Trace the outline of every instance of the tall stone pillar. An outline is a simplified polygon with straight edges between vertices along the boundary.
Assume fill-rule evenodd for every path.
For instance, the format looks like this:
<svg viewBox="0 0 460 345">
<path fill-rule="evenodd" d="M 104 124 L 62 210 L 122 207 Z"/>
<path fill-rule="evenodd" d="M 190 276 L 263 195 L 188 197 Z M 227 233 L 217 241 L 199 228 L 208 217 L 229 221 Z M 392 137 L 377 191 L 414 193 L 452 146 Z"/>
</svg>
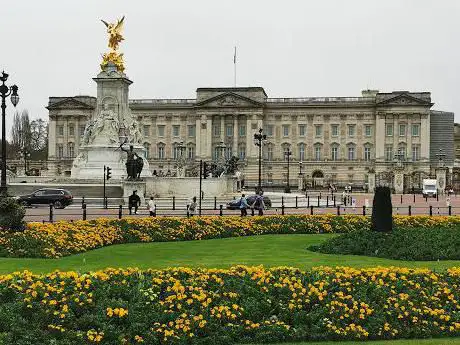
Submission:
<svg viewBox="0 0 460 345">
<path fill-rule="evenodd" d="M 212 143 L 212 136 L 213 124 L 213 120 L 212 116 L 209 116 L 206 121 L 206 139 L 207 137 L 206 144 L 206 152 L 204 156 L 206 156 L 203 158 L 211 159 L 212 157 L 212 148 L 213 150 Z"/>
<path fill-rule="evenodd" d="M 195 125 L 195 142 L 196 150 L 195 155 L 197 159 L 201 159 L 202 157 L 201 141 L 203 137 L 201 131 L 202 131 L 201 126 L 201 119 L 199 116 L 196 118 Z"/>
<path fill-rule="evenodd" d="M 254 149 L 255 145 L 254 144 L 254 134 L 252 128 L 252 122 L 251 117 L 252 116 L 248 115 L 246 123 L 246 155 L 248 159 L 251 159 L 255 157 L 254 154 L 255 150 Z"/>
<path fill-rule="evenodd" d="M 368 174 L 368 192 L 370 193 L 374 193 L 375 191 L 375 183 L 376 175 L 374 171 L 370 171 Z"/>
<path fill-rule="evenodd" d="M 395 193 L 398 194 L 402 194 L 404 191 L 404 174 L 403 170 L 395 170 L 394 173 L 394 185 Z"/>
<path fill-rule="evenodd" d="M 233 119 L 233 139 L 232 152 L 234 156 L 239 157 L 238 150 L 238 117 L 236 114 Z"/>
<path fill-rule="evenodd" d="M 443 167 L 441 167 L 436 169 L 436 186 L 438 193 L 442 195 L 444 192 L 446 188 L 446 181 L 447 173 L 447 169 Z"/>
</svg>

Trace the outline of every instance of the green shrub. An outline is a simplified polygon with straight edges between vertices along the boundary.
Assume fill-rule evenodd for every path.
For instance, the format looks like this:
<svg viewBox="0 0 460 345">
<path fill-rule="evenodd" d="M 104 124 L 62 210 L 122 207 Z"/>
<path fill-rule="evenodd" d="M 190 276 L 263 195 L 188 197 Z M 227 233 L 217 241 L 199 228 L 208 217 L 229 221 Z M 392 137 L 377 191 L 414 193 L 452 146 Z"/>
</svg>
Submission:
<svg viewBox="0 0 460 345">
<path fill-rule="evenodd" d="M 15 199 L 8 197 L 0 197 L 0 229 L 11 231 L 23 231 L 25 228 L 24 215 L 25 217 L 25 210 Z"/>
<path fill-rule="evenodd" d="M 362 255 L 402 260 L 415 260 L 419 261 L 438 260 L 460 260 L 460 228 L 456 227 L 432 227 L 430 228 L 396 228 L 393 232 L 389 233 L 375 232 L 367 230 L 361 230 L 341 235 L 326 241 L 320 245 L 309 248 L 314 251 L 331 254 L 356 255 Z"/>
</svg>

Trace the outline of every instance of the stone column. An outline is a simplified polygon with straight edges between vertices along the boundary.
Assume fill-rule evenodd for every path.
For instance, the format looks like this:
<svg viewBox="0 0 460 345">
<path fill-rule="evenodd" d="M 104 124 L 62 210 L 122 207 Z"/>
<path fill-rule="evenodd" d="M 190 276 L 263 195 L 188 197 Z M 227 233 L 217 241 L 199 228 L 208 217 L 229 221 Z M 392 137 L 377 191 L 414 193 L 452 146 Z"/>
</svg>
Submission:
<svg viewBox="0 0 460 345">
<path fill-rule="evenodd" d="M 196 151 L 195 155 L 197 159 L 200 159 L 204 157 L 202 157 L 201 144 L 201 140 L 202 136 L 201 129 L 201 119 L 199 116 L 196 118 L 195 125 L 195 143 Z"/>
<path fill-rule="evenodd" d="M 374 193 L 375 191 L 375 172 L 369 172 L 368 177 L 368 192 L 370 193 Z"/>
<path fill-rule="evenodd" d="M 446 186 L 446 179 L 447 175 L 446 172 L 446 168 L 437 168 L 436 171 L 436 187 L 439 194 L 441 195 L 444 193 Z"/>
<path fill-rule="evenodd" d="M 220 140 L 225 143 L 225 115 L 221 115 L 221 124 L 220 122 L 221 127 L 220 136 Z"/>
<path fill-rule="evenodd" d="M 49 129 L 49 139 L 50 137 L 48 148 L 48 157 L 53 159 L 56 155 L 56 119 L 52 118 L 50 118 Z"/>
<path fill-rule="evenodd" d="M 394 185 L 395 193 L 398 194 L 402 194 L 404 190 L 404 174 L 402 170 L 395 170 L 394 173 Z"/>
<path fill-rule="evenodd" d="M 254 146 L 255 148 L 254 141 L 254 135 L 251 124 L 252 124 L 252 120 L 250 115 L 247 116 L 246 127 L 246 155 L 248 160 L 254 158 Z"/>
<path fill-rule="evenodd" d="M 207 159 L 211 159 L 212 157 L 212 130 L 213 125 L 212 116 L 209 116 L 206 121 L 207 121 L 206 134 L 206 139 L 207 137 L 206 144 L 206 151 L 205 155 Z"/>
<path fill-rule="evenodd" d="M 236 115 L 234 115 L 233 122 L 233 143 L 232 152 L 234 156 L 239 157 L 238 150 L 238 116 Z"/>
</svg>

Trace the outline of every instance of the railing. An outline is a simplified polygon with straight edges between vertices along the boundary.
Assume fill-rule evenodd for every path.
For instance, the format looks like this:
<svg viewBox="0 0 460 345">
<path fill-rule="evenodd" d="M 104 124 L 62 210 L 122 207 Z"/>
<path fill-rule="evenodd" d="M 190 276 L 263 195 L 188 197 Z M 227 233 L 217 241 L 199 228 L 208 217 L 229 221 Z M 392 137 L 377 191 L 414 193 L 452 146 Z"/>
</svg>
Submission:
<svg viewBox="0 0 460 345">
<path fill-rule="evenodd" d="M 193 99 L 132 99 L 128 101 L 131 104 L 195 104 L 197 100 Z"/>
<path fill-rule="evenodd" d="M 302 97 L 298 98 L 267 98 L 267 103 L 327 103 L 331 102 L 333 103 L 352 102 L 364 102 L 369 103 L 374 102 L 374 98 L 370 97 Z"/>
</svg>

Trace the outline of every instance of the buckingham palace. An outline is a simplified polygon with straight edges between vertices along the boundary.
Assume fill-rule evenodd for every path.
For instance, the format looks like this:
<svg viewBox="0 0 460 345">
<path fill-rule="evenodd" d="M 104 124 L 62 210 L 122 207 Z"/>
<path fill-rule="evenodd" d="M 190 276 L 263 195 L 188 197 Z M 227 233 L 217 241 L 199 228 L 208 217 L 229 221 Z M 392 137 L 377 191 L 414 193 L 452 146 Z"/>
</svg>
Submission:
<svg viewBox="0 0 460 345">
<path fill-rule="evenodd" d="M 270 98 L 262 87 L 226 87 L 222 88 L 198 88 L 194 99 L 129 99 L 129 106 L 132 113 L 139 121 L 145 149 L 151 172 L 164 173 L 174 170 L 180 154 L 185 156 L 191 172 L 201 161 L 216 161 L 224 156 L 228 159 L 233 156 L 239 157 L 238 165 L 247 185 L 253 186 L 258 180 L 259 147 L 255 145 L 254 136 L 261 128 L 266 137 L 262 146 L 261 178 L 265 186 L 287 184 L 289 159 L 289 179 L 292 186 L 296 185 L 300 175 L 307 187 L 351 184 L 359 188 L 367 185 L 369 172 L 374 173 L 377 183 L 385 182 L 392 184 L 393 169 L 397 166 L 404 170 L 404 189 L 420 187 L 422 179 L 434 175 L 434 170 L 441 165 L 451 174 L 454 160 L 454 113 L 432 110 L 433 104 L 430 92 L 396 91 L 385 93 L 374 90 L 365 90 L 357 97 L 326 97 Z M 78 154 L 80 143 L 87 121 L 94 115 L 96 98 L 88 96 L 50 97 L 47 108 L 49 112 L 49 166 L 53 174 L 69 177 L 73 160 Z"/>
</svg>

